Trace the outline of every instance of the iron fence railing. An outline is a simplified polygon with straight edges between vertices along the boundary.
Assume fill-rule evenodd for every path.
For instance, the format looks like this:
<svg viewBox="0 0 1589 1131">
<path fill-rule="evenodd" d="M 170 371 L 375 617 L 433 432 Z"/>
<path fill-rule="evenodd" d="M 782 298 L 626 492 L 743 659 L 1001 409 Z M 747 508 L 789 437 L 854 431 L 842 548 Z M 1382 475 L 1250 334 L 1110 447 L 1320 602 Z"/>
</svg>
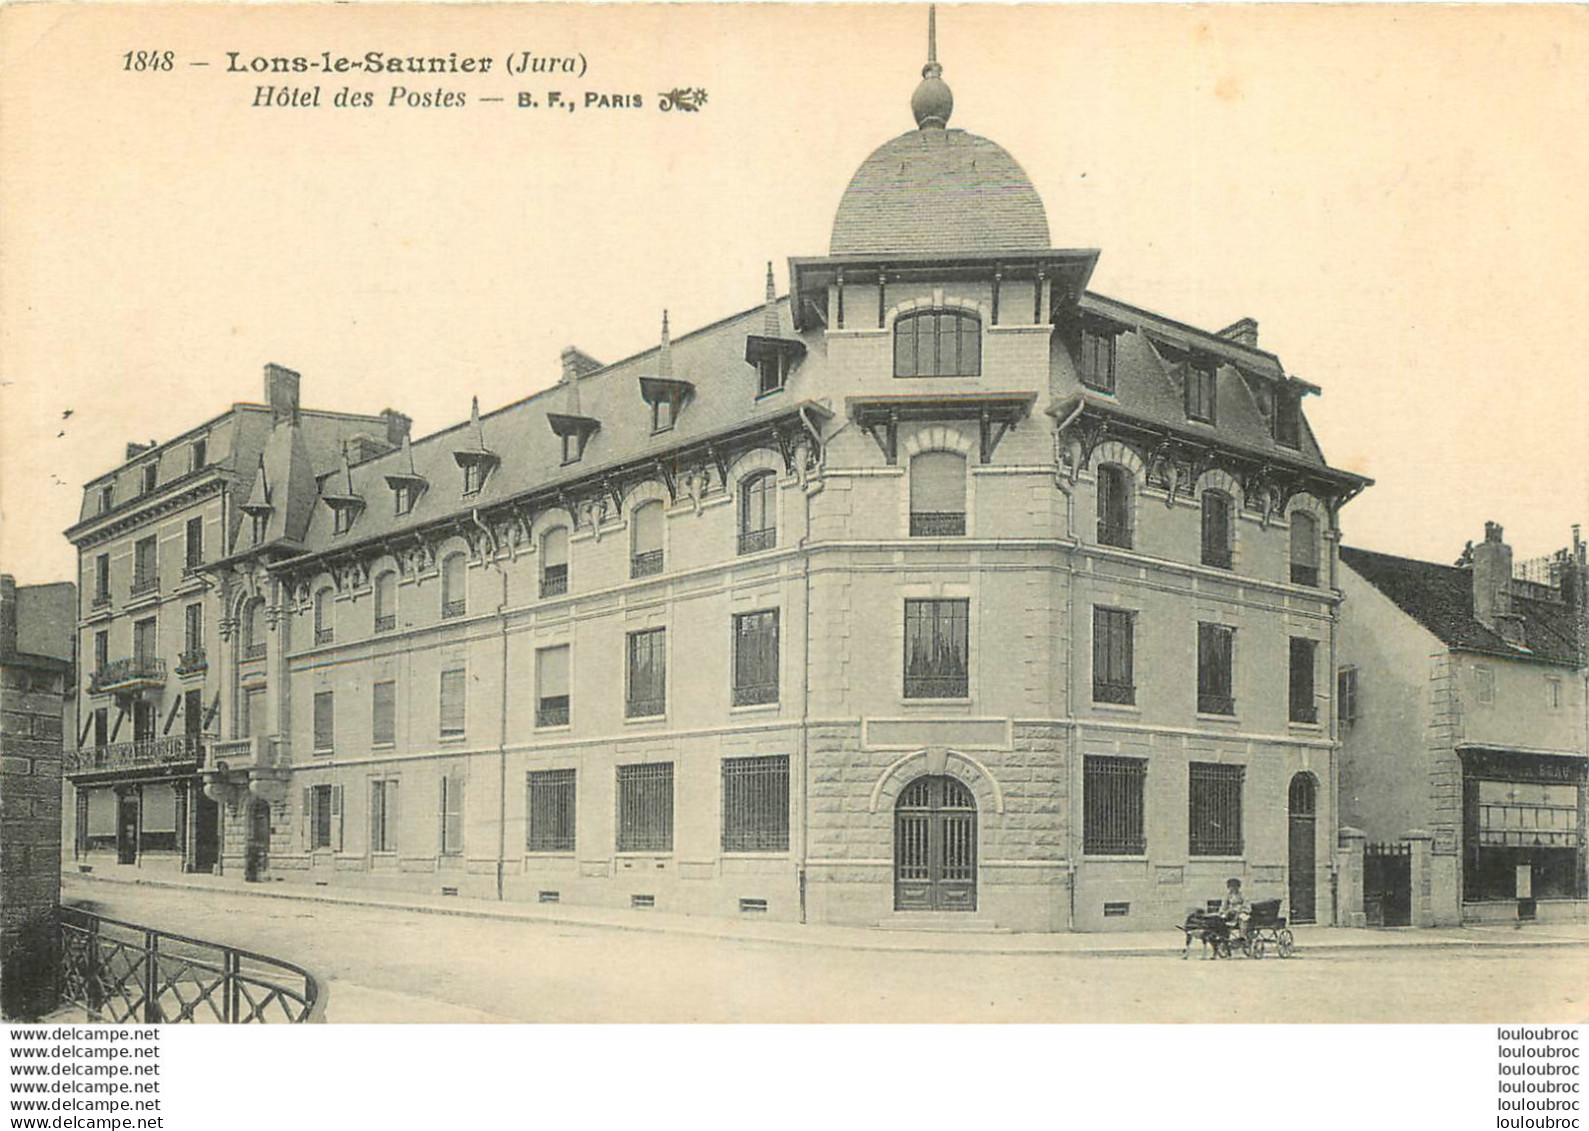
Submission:
<svg viewBox="0 0 1589 1131">
<path fill-rule="evenodd" d="M 302 1023 L 325 1021 L 326 990 L 317 978 L 299 966 L 253 952 L 95 915 L 75 908 L 61 908 L 62 997 L 85 1011 L 92 1020 L 115 1023 Z"/>
</svg>

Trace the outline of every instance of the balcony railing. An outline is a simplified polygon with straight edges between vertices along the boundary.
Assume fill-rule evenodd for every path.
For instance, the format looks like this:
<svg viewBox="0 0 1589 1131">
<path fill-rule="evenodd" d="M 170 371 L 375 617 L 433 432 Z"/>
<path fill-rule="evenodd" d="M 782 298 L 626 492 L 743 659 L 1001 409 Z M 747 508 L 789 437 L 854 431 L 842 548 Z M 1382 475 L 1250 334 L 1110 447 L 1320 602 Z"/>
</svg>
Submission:
<svg viewBox="0 0 1589 1131">
<path fill-rule="evenodd" d="M 964 536 L 966 515 L 962 512 L 912 512 L 910 516 L 910 536 L 918 537 Z"/>
<path fill-rule="evenodd" d="M 395 630 L 396 620 L 395 614 L 387 614 L 374 617 L 374 631 L 377 633 L 385 633 Z"/>
<path fill-rule="evenodd" d="M 964 675 L 914 675 L 907 673 L 904 682 L 904 693 L 906 698 L 947 699 L 963 699 L 969 696 L 968 677 Z"/>
<path fill-rule="evenodd" d="M 179 735 L 159 738 L 137 740 L 83 748 L 66 753 L 66 772 L 70 774 L 120 770 L 200 762 L 203 758 L 203 739 L 196 736 Z"/>
<path fill-rule="evenodd" d="M 766 529 L 740 532 L 738 539 L 738 553 L 741 555 L 764 551 L 775 547 L 777 531 L 775 527 Z"/>
<path fill-rule="evenodd" d="M 1292 563 L 1290 567 L 1290 579 L 1293 584 L 1314 587 L 1319 587 L 1319 570 L 1318 566 Z"/>
<path fill-rule="evenodd" d="M 546 566 L 542 574 L 540 588 L 540 594 L 543 598 L 563 595 L 567 592 L 568 576 L 568 569 L 567 564 Z"/>
<path fill-rule="evenodd" d="M 253 660 L 263 658 L 266 654 L 266 645 L 264 641 L 255 641 L 244 643 L 242 651 L 243 660 Z"/>
<path fill-rule="evenodd" d="M 60 910 L 62 999 L 84 1010 L 92 1021 L 118 1023 L 323 1023 L 327 995 L 316 977 L 298 966 L 252 952 L 102 917 L 69 906 Z"/>
<path fill-rule="evenodd" d="M 326 645 L 334 642 L 334 629 L 330 627 L 315 628 L 314 637 L 314 641 L 315 645 Z"/>
<path fill-rule="evenodd" d="M 464 616 L 466 611 L 466 600 L 462 599 L 443 601 L 441 609 L 442 618 L 449 619 Z"/>
<path fill-rule="evenodd" d="M 187 675 L 202 672 L 207 669 L 207 657 L 204 648 L 195 648 L 183 651 L 180 655 L 175 670 L 177 675 Z"/>
<path fill-rule="evenodd" d="M 1093 689 L 1093 698 L 1095 702 L 1130 705 L 1135 703 L 1135 690 L 1133 684 L 1112 683 L 1095 681 Z"/>
<path fill-rule="evenodd" d="M 158 571 L 136 574 L 132 582 L 130 592 L 133 598 L 158 591 L 160 586 Z"/>
<path fill-rule="evenodd" d="M 1197 708 L 1200 714 L 1235 715 L 1233 695 L 1199 691 Z"/>
<path fill-rule="evenodd" d="M 90 682 L 90 692 L 101 693 L 120 690 L 126 691 L 163 686 L 167 677 L 167 664 L 162 658 L 134 656 L 109 662 L 94 673 Z"/>
<path fill-rule="evenodd" d="M 1130 525 L 1105 522 L 1100 521 L 1098 531 L 1098 539 L 1101 544 L 1128 549 L 1132 548 L 1132 531 Z"/>
<path fill-rule="evenodd" d="M 548 727 L 567 726 L 570 721 L 570 698 L 565 696 L 547 696 L 540 698 L 537 709 L 536 727 Z"/>
<path fill-rule="evenodd" d="M 631 560 L 631 578 L 638 578 L 660 574 L 664 567 L 664 556 L 662 550 L 655 550 L 633 554 Z"/>
<path fill-rule="evenodd" d="M 95 592 L 92 597 L 91 608 L 96 609 L 108 607 L 111 603 L 111 596 L 108 590 L 101 590 Z"/>
<path fill-rule="evenodd" d="M 746 706 L 776 703 L 779 697 L 779 686 L 776 682 L 734 686 L 732 694 L 732 702 L 734 706 Z"/>
<path fill-rule="evenodd" d="M 209 771 L 232 770 L 269 767 L 289 764 L 288 756 L 279 739 L 255 737 L 233 739 L 213 740 L 208 743 L 207 755 L 203 769 Z"/>
<path fill-rule="evenodd" d="M 641 718 L 661 716 L 665 713 L 665 698 L 661 697 L 654 698 L 631 698 L 626 701 L 625 714 L 627 718 Z"/>
</svg>

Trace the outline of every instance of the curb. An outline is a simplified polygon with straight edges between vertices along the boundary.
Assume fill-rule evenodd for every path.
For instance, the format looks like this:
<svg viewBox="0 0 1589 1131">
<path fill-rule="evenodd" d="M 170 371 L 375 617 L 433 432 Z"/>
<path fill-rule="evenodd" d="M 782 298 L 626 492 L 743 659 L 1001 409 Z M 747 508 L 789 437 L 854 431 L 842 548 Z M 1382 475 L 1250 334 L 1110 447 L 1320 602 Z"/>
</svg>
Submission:
<svg viewBox="0 0 1589 1131">
<path fill-rule="evenodd" d="M 1124 945 L 1079 949 L 1061 948 L 953 945 L 940 941 L 876 943 L 865 940 L 838 940 L 815 937 L 801 939 L 772 937 L 717 929 L 708 924 L 601 922 L 554 913 L 528 915 L 484 906 L 464 905 L 452 907 L 384 901 L 371 898 L 258 888 L 240 891 L 147 878 L 126 879 L 97 876 L 90 873 L 66 872 L 64 878 L 108 885 L 243 896 L 301 902 L 507 922 L 567 926 L 798 947 L 809 947 L 877 953 L 912 953 L 1085 958 L 1122 957 L 1180 957 L 1180 949 L 1173 941 L 1161 946 Z M 1297 948 L 1312 955 L 1362 951 L 1493 950 L 1557 949 L 1589 946 L 1589 939 L 1495 940 L 1432 938 L 1413 942 L 1371 941 L 1330 942 Z"/>
</svg>

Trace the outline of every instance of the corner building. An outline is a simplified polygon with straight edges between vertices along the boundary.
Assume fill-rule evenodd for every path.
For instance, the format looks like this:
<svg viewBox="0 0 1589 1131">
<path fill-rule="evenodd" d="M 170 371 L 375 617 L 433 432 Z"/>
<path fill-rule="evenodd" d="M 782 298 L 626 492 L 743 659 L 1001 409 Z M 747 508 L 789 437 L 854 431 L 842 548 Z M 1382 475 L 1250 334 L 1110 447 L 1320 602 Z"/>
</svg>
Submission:
<svg viewBox="0 0 1589 1131">
<path fill-rule="evenodd" d="M 658 348 L 610 365 L 568 348 L 557 387 L 321 478 L 280 479 L 275 495 L 251 497 L 229 557 L 212 566 L 228 706 L 204 764 L 205 791 L 223 806 L 224 867 L 284 881 L 854 924 L 954 922 L 1042 931 L 1161 925 L 1243 877 L 1253 898 L 1287 898 L 1298 921 L 1331 918 L 1335 773 L 1332 698 L 1338 510 L 1366 481 L 1327 466 L 1299 408 L 1307 387 L 1258 346 L 1252 321 L 1209 334 L 1087 291 L 1097 251 L 1054 248 L 1042 200 L 1016 160 L 991 141 L 948 126 L 953 101 L 933 59 L 911 104 L 918 125 L 865 160 L 842 197 L 827 255 L 789 260 L 789 293 L 744 312 L 673 339 L 664 314 Z M 292 447 L 290 417 L 270 443 Z"/>
</svg>

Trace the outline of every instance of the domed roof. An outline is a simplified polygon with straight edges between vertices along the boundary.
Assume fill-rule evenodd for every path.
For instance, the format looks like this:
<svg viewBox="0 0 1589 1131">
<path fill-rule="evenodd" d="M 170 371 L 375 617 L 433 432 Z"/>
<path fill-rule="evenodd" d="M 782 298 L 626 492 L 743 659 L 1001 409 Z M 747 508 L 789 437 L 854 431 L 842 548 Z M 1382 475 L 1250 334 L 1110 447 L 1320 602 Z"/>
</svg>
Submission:
<svg viewBox="0 0 1589 1131">
<path fill-rule="evenodd" d="M 875 254 L 949 254 L 1048 249 L 1049 230 L 1042 200 L 1018 161 L 994 142 L 960 129 L 920 128 L 888 141 L 866 159 L 853 177 L 837 210 L 830 243 L 830 255 Z"/>
</svg>

